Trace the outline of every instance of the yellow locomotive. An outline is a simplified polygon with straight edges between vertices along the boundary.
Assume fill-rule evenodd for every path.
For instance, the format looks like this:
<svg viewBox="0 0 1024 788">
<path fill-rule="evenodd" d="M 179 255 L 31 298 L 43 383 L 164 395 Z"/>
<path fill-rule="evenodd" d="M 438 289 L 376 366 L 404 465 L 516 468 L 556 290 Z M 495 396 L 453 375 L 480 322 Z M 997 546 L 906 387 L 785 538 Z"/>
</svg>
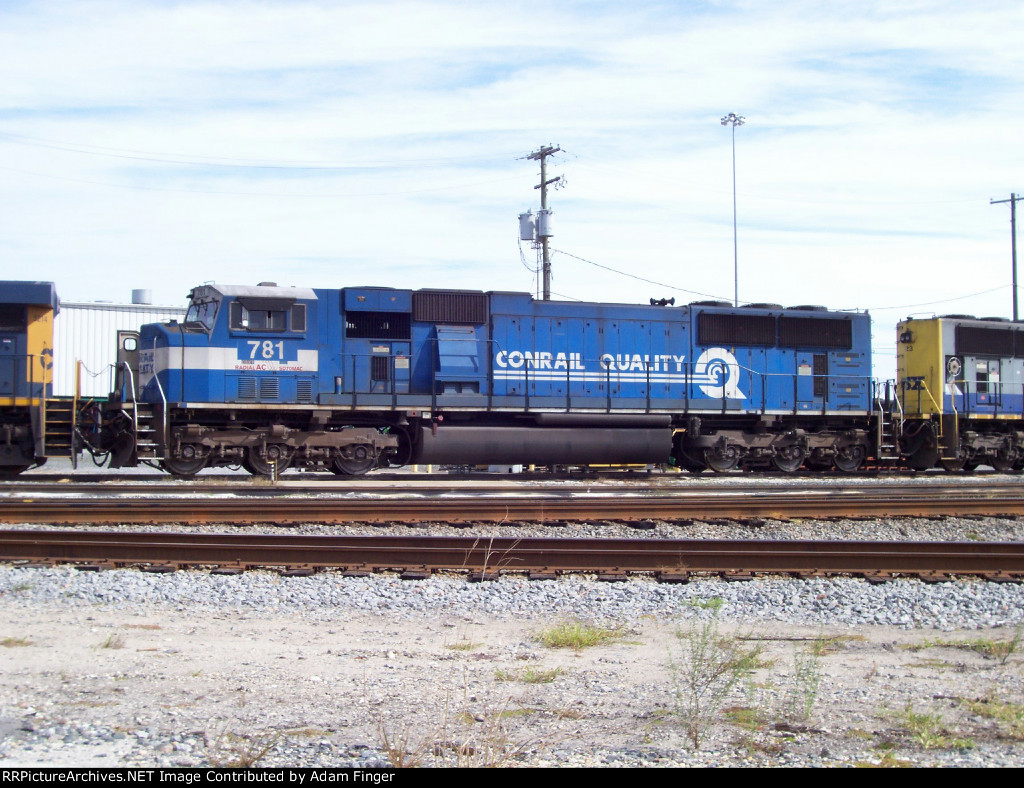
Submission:
<svg viewBox="0 0 1024 788">
<path fill-rule="evenodd" d="M 941 465 L 948 470 L 970 470 L 984 463 L 1004 472 L 1024 470 L 1024 322 L 1014 322 L 1001 318 L 976 318 L 965 315 L 949 315 L 926 319 L 907 319 L 897 325 L 898 421 L 902 423 L 899 447 L 908 467 L 921 470 Z"/>
</svg>

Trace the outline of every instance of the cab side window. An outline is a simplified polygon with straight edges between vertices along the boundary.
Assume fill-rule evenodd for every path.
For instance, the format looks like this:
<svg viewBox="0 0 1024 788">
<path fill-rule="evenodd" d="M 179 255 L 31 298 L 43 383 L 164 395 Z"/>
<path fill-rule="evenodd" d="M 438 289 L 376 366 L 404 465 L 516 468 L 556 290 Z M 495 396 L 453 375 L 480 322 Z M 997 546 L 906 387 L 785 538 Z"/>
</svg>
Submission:
<svg viewBox="0 0 1024 788">
<path fill-rule="evenodd" d="M 289 330 L 289 318 L 291 323 L 290 330 L 294 332 L 304 332 L 306 328 L 306 306 L 302 304 L 293 304 L 287 308 L 278 308 L 276 304 L 271 308 L 259 308 L 258 304 L 250 302 L 248 307 L 239 301 L 233 301 L 230 306 L 230 329 L 235 330 L 258 332 L 283 332 Z"/>
</svg>

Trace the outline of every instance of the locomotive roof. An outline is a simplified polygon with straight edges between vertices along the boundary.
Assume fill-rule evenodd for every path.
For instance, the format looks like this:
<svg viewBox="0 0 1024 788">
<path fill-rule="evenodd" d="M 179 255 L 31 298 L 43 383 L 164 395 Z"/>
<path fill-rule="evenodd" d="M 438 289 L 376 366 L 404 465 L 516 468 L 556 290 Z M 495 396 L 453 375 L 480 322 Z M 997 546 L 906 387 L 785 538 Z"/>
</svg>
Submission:
<svg viewBox="0 0 1024 788">
<path fill-rule="evenodd" d="M 3 303 L 10 304 L 21 304 L 39 306 L 50 306 L 55 313 L 59 312 L 59 301 L 54 283 L 41 281 L 0 281 L 0 290 L 3 294 Z"/>
<path fill-rule="evenodd" d="M 296 287 L 282 287 L 274 285 L 258 285 L 254 286 L 210 284 L 196 287 L 190 293 L 190 299 L 199 300 L 221 296 L 252 298 L 298 299 L 317 300 L 317 297 L 313 289 Z"/>
</svg>

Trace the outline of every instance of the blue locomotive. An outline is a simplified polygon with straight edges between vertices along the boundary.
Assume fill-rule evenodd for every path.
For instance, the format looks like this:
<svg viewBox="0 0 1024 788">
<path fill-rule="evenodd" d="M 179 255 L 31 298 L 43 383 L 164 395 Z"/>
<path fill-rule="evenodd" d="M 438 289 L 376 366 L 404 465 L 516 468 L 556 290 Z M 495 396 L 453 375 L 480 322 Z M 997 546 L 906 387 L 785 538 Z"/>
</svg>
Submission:
<svg viewBox="0 0 1024 788">
<path fill-rule="evenodd" d="M 876 454 L 880 410 L 871 381 L 870 322 L 868 314 L 762 304 L 735 308 L 717 301 L 678 306 L 539 301 L 524 293 L 374 288 L 310 289 L 263 284 L 256 286 L 207 285 L 193 289 L 184 322 L 146 325 L 138 334 L 121 333 L 116 392 L 87 443 L 112 453 L 114 466 L 155 460 L 175 475 L 191 475 L 205 467 L 241 464 L 257 475 L 299 466 L 357 475 L 379 465 L 428 464 L 674 464 L 694 471 L 757 467 L 793 471 L 805 464 L 851 471 Z"/>
</svg>

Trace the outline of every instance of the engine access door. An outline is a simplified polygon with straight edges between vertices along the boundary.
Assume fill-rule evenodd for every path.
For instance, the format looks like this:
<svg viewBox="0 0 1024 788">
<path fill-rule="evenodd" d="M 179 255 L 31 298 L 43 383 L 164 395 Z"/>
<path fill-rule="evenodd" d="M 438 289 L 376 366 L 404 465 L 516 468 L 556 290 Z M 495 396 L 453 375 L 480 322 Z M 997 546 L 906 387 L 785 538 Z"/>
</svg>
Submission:
<svg viewBox="0 0 1024 788">
<path fill-rule="evenodd" d="M 122 401 L 134 401 L 137 395 L 139 374 L 139 341 L 140 335 L 138 331 L 132 331 L 118 330 L 117 335 L 117 366 L 115 382 L 115 390 L 121 397 Z M 130 390 L 133 386 L 135 390 Z"/>
</svg>

